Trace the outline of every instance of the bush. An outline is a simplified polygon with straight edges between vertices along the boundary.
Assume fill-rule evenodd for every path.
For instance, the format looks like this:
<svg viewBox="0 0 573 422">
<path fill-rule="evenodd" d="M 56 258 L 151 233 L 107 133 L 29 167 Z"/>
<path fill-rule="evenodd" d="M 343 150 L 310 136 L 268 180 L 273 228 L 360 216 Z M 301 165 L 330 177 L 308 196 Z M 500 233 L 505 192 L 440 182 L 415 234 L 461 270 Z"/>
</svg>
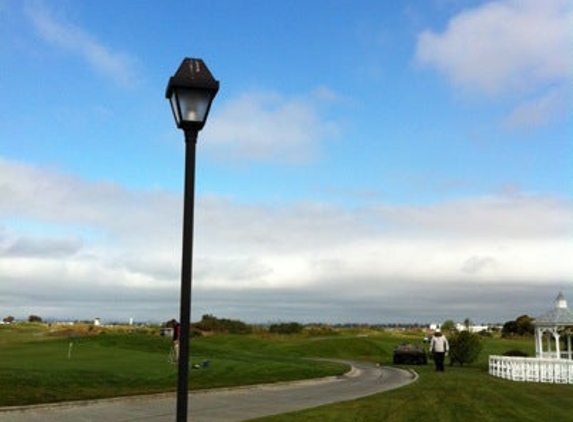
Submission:
<svg viewBox="0 0 573 422">
<path fill-rule="evenodd" d="M 461 331 L 453 335 L 449 341 L 450 347 L 450 364 L 458 363 L 462 366 L 467 363 L 472 363 L 477 359 L 483 347 L 480 335 L 472 333 L 468 331 Z"/>
<path fill-rule="evenodd" d="M 528 357 L 528 355 L 527 353 L 520 350 L 514 349 L 510 350 L 509 350 L 502 354 L 504 355 L 502 356 L 519 357 Z"/>
<path fill-rule="evenodd" d="M 242 321 L 223 318 L 218 318 L 212 315 L 203 315 L 202 320 L 192 325 L 192 328 L 203 331 L 219 333 L 242 334 L 248 334 L 252 332 L 252 328 Z"/>
<path fill-rule="evenodd" d="M 303 326 L 299 323 L 293 322 L 286 323 L 272 324 L 269 328 L 269 332 L 277 334 L 295 334 L 299 333 L 303 330 Z"/>
<path fill-rule="evenodd" d="M 330 336 L 339 335 L 339 332 L 333 328 L 329 326 L 323 325 L 319 325 L 321 326 L 315 326 L 307 327 L 305 331 L 309 336 Z"/>
</svg>

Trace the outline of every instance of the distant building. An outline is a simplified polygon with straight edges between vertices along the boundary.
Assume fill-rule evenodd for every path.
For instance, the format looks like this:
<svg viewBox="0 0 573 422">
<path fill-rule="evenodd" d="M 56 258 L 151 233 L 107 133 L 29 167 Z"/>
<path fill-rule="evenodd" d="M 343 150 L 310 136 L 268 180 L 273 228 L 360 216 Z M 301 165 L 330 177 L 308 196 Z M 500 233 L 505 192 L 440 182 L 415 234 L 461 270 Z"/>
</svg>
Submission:
<svg viewBox="0 0 573 422">
<path fill-rule="evenodd" d="M 457 331 L 466 331 L 466 330 L 472 333 L 478 333 L 484 331 L 489 331 L 490 327 L 486 325 L 471 325 L 467 328 L 464 324 L 458 323 L 457 322 L 456 327 Z"/>
<path fill-rule="evenodd" d="M 456 323 L 454 328 L 458 331 L 465 331 L 467 330 L 473 333 L 479 333 L 483 331 L 490 331 L 492 327 L 487 325 L 471 325 L 468 327 L 465 325 L 461 323 Z M 433 323 L 429 325 L 429 330 L 434 331 L 441 328 L 441 324 L 437 323 Z"/>
</svg>

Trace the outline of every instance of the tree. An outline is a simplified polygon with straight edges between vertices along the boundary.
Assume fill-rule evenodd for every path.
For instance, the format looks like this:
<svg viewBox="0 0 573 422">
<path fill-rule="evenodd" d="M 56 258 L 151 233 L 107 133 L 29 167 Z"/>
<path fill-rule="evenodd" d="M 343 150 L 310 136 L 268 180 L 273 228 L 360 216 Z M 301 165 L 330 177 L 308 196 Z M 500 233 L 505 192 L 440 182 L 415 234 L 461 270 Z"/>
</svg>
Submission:
<svg viewBox="0 0 573 422">
<path fill-rule="evenodd" d="M 466 318 L 463 323 L 463 324 L 467 331 L 468 330 L 469 330 L 472 325 L 472 321 L 468 318 Z"/>
<path fill-rule="evenodd" d="M 7 324 L 10 324 L 14 322 L 15 318 L 12 316 L 8 316 L 4 318 L 3 317 L 3 322 Z"/>
<path fill-rule="evenodd" d="M 199 330 L 219 333 L 242 334 L 247 334 L 252 332 L 252 327 L 241 321 L 224 318 L 218 318 L 209 314 L 202 315 L 202 320 L 192 325 L 194 328 Z"/>
<path fill-rule="evenodd" d="M 513 321 L 508 321 L 503 325 L 502 332 L 502 337 L 521 336 L 533 335 L 534 332 L 533 319 L 527 315 L 521 315 Z"/>
<path fill-rule="evenodd" d="M 442 331 L 454 332 L 456 329 L 456 325 L 453 320 L 447 320 L 443 322 L 440 327 Z"/>
<path fill-rule="evenodd" d="M 524 335 L 533 335 L 534 333 L 534 329 L 533 320 L 535 320 L 527 315 L 522 315 L 516 319 L 516 321 L 518 329 L 518 334 L 523 336 Z"/>
<path fill-rule="evenodd" d="M 28 322 L 36 322 L 41 323 L 43 321 L 41 317 L 36 315 L 30 315 L 28 318 Z"/>
<path fill-rule="evenodd" d="M 450 364 L 458 363 L 462 366 L 466 363 L 471 363 L 476 360 L 483 347 L 481 337 L 477 334 L 465 330 L 454 334 L 452 336 L 449 340 L 450 348 L 449 355 L 450 353 Z"/>
</svg>

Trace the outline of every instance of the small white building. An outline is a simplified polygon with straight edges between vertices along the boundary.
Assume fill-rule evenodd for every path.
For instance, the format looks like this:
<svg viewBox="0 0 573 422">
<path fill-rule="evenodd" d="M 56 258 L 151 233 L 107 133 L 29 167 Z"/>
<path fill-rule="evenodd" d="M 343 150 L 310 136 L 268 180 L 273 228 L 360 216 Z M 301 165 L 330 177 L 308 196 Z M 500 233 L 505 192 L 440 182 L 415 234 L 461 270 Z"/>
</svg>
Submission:
<svg viewBox="0 0 573 422">
<path fill-rule="evenodd" d="M 489 331 L 490 327 L 487 325 L 471 325 L 468 327 L 464 324 L 460 323 L 456 323 L 456 330 L 459 331 L 466 331 L 466 330 L 472 333 L 479 333 L 483 331 Z"/>
<path fill-rule="evenodd" d="M 555 301 L 555 308 L 534 319 L 536 356 L 535 358 L 501 356 L 489 356 L 489 373 L 494 376 L 519 381 L 558 383 L 566 383 L 573 384 L 573 352 L 572 345 L 573 313 L 568 307 L 564 295 L 560 292 Z"/>
</svg>

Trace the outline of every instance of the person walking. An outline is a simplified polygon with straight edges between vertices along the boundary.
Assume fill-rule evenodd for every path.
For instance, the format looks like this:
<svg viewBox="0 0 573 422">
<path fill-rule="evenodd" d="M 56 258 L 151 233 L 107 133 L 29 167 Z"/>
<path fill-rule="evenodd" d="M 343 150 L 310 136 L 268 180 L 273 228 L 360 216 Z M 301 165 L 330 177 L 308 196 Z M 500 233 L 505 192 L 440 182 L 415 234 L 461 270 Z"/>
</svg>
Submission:
<svg viewBox="0 0 573 422">
<path fill-rule="evenodd" d="M 435 333 L 431 340 L 430 345 L 430 352 L 432 353 L 435 365 L 435 370 L 440 372 L 444 372 L 444 364 L 445 356 L 449 350 L 449 344 L 447 338 L 442 334 L 440 329 L 436 329 Z"/>
<path fill-rule="evenodd" d="M 174 361 L 174 363 L 178 363 L 179 359 L 179 343 L 181 328 L 180 324 L 177 320 L 173 319 L 171 322 L 172 327 L 173 331 L 173 335 L 172 339 L 173 343 Z"/>
</svg>

